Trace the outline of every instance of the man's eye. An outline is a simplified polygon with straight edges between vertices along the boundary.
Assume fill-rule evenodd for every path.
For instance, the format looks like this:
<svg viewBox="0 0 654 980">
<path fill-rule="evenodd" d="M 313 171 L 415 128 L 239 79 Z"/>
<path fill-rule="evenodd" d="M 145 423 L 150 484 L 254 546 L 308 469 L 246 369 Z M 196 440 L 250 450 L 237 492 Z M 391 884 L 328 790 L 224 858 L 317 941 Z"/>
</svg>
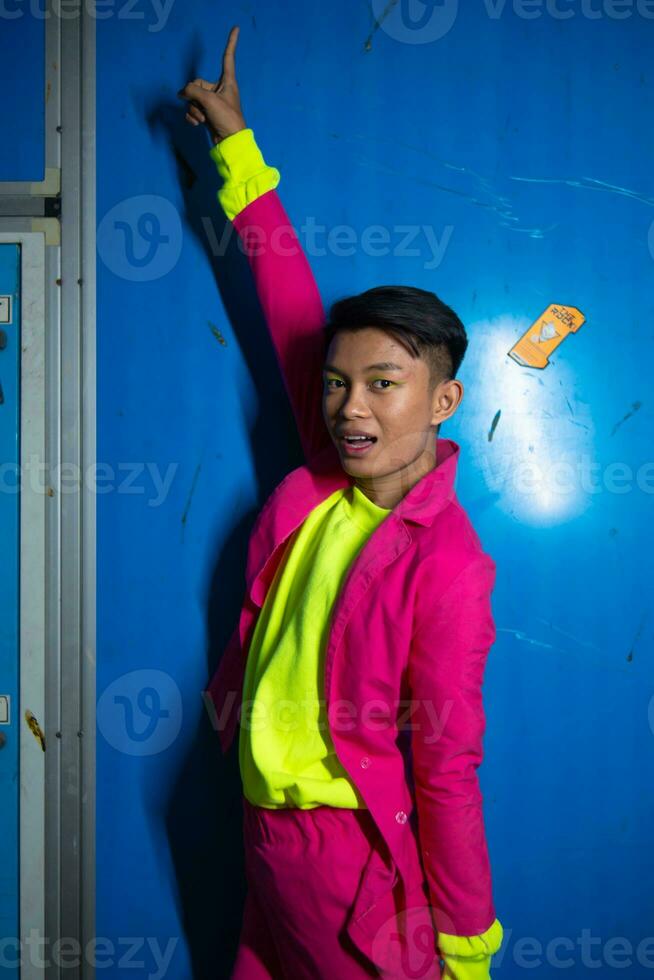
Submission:
<svg viewBox="0 0 654 980">
<path fill-rule="evenodd" d="M 343 379 L 332 378 L 328 378 L 324 380 L 326 388 L 332 388 L 340 386 L 344 384 Z M 389 379 L 376 379 L 372 383 L 373 385 L 378 384 L 382 386 L 382 388 L 376 390 L 386 390 L 390 386 L 394 386 L 395 383 Z"/>
</svg>

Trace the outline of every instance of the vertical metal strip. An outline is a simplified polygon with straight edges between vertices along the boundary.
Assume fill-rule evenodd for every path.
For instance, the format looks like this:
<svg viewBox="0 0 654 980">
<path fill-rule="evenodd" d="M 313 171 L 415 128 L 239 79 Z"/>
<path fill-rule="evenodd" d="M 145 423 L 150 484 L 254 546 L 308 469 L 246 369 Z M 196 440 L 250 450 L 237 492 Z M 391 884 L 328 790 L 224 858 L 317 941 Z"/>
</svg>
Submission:
<svg viewBox="0 0 654 980">
<path fill-rule="evenodd" d="M 45 298 L 46 302 L 45 373 L 47 487 L 46 496 L 46 556 L 45 579 L 46 586 L 45 681 L 46 750 L 45 769 L 45 937 L 49 945 L 61 934 L 61 864 L 60 841 L 62 834 L 61 807 L 61 630 L 61 526 L 60 503 L 61 415 L 61 249 L 60 245 L 46 247 L 46 269 Z M 50 91 L 46 104 L 46 166 L 61 168 L 62 80 L 61 18 L 57 14 L 55 0 L 46 0 L 45 11 L 46 90 Z M 60 970 L 50 957 L 46 957 L 45 980 L 60 980 Z"/>
<path fill-rule="evenodd" d="M 76 4 L 77 16 L 61 19 L 62 123 L 62 175 L 60 439 L 61 471 L 59 505 L 61 536 L 60 566 L 62 587 L 60 633 L 61 664 L 60 872 L 60 936 L 78 938 L 83 950 L 94 935 L 94 849 L 95 609 L 95 504 L 90 468 L 95 460 L 95 179 L 94 20 L 85 3 Z M 92 962 L 82 955 L 79 969 L 73 969 L 73 976 L 88 978 L 94 975 Z"/>
<path fill-rule="evenodd" d="M 96 859 L 96 824 L 95 815 L 96 783 L 96 502 L 92 468 L 97 458 L 96 429 L 96 159 L 96 21 L 93 6 L 84 3 L 82 17 L 82 116 L 81 139 L 82 162 L 81 287 L 82 458 L 84 478 L 82 486 L 82 544 L 81 553 L 82 575 L 82 646 L 81 651 L 82 743 L 81 854 L 82 948 L 95 937 Z M 84 960 L 82 977 L 91 980 L 96 975 L 91 962 Z"/>
<path fill-rule="evenodd" d="M 61 298 L 61 247 L 46 247 L 46 363 L 45 378 L 47 487 L 46 494 L 46 633 L 45 694 L 46 735 L 45 808 L 45 937 L 51 944 L 61 933 L 61 859 L 59 843 L 62 834 L 61 813 L 61 667 L 60 618 L 62 590 L 60 556 L 61 545 L 60 496 L 60 471 L 57 464 L 60 459 Z M 48 958 L 45 972 L 47 980 L 59 980 L 60 970 Z"/>
<path fill-rule="evenodd" d="M 59 500 L 61 593 L 60 616 L 60 717 L 60 935 L 66 938 L 79 937 L 81 933 L 81 853 L 81 681 L 80 658 L 81 636 L 81 477 L 81 305 L 80 300 L 81 260 L 80 249 L 81 227 L 81 36 L 79 13 L 61 20 L 62 143 L 61 296 L 60 374 L 60 465 L 57 491 Z M 82 970 L 72 969 L 72 977 L 78 980 Z"/>
</svg>

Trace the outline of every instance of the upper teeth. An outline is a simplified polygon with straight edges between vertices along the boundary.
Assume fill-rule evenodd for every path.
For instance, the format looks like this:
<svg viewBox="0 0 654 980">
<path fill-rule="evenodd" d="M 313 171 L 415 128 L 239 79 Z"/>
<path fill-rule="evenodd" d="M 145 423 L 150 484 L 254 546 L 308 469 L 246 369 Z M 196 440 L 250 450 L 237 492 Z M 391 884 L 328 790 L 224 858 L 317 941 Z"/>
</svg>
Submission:
<svg viewBox="0 0 654 980">
<path fill-rule="evenodd" d="M 346 439 L 351 440 L 365 440 L 369 438 L 370 437 L 359 435 L 355 436 L 346 436 Z"/>
</svg>

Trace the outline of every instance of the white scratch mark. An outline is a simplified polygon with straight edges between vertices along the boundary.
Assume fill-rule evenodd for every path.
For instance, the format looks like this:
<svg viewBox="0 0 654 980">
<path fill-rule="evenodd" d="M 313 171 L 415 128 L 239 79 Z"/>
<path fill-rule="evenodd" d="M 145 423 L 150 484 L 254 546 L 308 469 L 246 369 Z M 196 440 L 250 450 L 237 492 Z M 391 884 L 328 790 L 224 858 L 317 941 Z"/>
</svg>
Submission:
<svg viewBox="0 0 654 980">
<path fill-rule="evenodd" d="M 603 191 L 629 197 L 651 206 L 654 206 L 654 199 L 645 195 L 629 189 L 610 184 L 594 178 L 588 177 L 583 177 L 579 180 L 572 179 L 546 178 L 534 178 L 514 176 L 509 176 L 511 180 L 523 182 L 534 183 L 560 184 L 572 187 Z"/>
<path fill-rule="evenodd" d="M 545 642 L 536 640 L 530 637 L 522 631 L 508 628 L 498 628 L 496 632 L 506 632 L 514 635 L 518 639 L 533 645 L 555 650 L 560 650 L 560 652 L 565 652 L 554 646 Z"/>
<path fill-rule="evenodd" d="M 599 650 L 596 644 L 582 639 L 571 634 L 551 623 L 551 622 L 540 617 L 537 617 L 538 620 L 546 625 L 551 629 L 559 633 L 569 639 L 571 639 L 581 645 L 594 649 Z"/>
</svg>

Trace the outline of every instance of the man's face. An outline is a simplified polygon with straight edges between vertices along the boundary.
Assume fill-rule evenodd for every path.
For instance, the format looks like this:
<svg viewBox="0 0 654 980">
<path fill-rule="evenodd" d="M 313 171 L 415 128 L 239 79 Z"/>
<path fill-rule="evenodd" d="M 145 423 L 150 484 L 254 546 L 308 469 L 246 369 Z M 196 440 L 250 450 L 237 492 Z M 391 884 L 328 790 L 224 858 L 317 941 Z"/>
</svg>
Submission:
<svg viewBox="0 0 654 980">
<path fill-rule="evenodd" d="M 430 389 L 428 363 L 422 358 L 413 358 L 406 348 L 385 331 L 374 326 L 354 331 L 341 330 L 334 336 L 327 351 L 323 373 L 323 416 L 340 456 L 342 466 L 349 475 L 362 479 L 396 477 L 398 483 L 404 483 L 404 473 L 424 472 L 435 464 L 435 426 L 454 412 L 445 410 L 439 398 L 440 387 Z M 374 440 L 348 442 L 342 437 L 357 430 L 371 436 Z"/>
</svg>

